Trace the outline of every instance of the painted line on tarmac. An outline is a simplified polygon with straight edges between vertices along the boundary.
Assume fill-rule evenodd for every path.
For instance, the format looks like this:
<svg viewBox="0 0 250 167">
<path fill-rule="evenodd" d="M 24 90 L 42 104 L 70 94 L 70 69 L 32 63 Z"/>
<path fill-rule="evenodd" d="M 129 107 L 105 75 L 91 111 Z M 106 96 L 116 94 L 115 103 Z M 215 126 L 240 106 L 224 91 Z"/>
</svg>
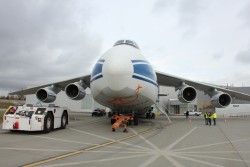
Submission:
<svg viewBox="0 0 250 167">
<path fill-rule="evenodd" d="M 18 148 L 4 147 L 0 147 L 0 150 L 14 150 L 18 151 L 16 150 L 21 151 L 35 151 L 50 152 L 71 152 L 80 151 L 78 150 L 64 150 L 48 149 L 41 149 L 25 148 Z M 86 151 L 82 151 L 82 153 L 86 152 L 93 153 L 110 153 L 114 154 L 112 153 L 119 154 L 129 154 L 127 153 L 132 154 L 146 154 L 149 152 L 139 151 L 129 151 L 131 152 L 127 151 L 120 152 L 114 151 L 90 151 L 84 150 Z"/>
<path fill-rule="evenodd" d="M 95 146 L 100 144 L 88 143 L 83 142 L 68 140 L 60 139 L 48 137 L 40 136 L 33 136 L 33 137 L 45 139 L 49 140 L 53 140 L 62 142 L 66 142 L 78 144 L 89 145 L 89 147 L 91 146 Z M 106 146 L 110 148 L 124 149 L 138 151 L 138 149 L 128 148 L 113 146 Z M 145 151 L 147 151 L 146 149 Z"/>
<path fill-rule="evenodd" d="M 139 167 L 147 167 L 148 166 L 155 161 L 161 156 L 157 155 L 154 155 L 156 156 L 152 156 L 149 158 L 143 163 L 138 166 Z"/>
<path fill-rule="evenodd" d="M 166 148 L 165 149 L 165 150 L 169 150 L 173 148 L 175 146 L 180 142 L 186 138 L 188 136 L 195 130 L 198 128 L 196 127 L 195 127 L 192 129 L 187 133 L 171 144 Z"/>
<path fill-rule="evenodd" d="M 177 158 L 181 158 L 186 160 L 191 161 L 202 164 L 207 166 L 220 167 L 224 167 L 226 166 L 219 165 L 211 162 L 207 162 L 202 160 L 192 158 L 179 155 L 175 155 L 173 154 L 172 156 Z"/>
<path fill-rule="evenodd" d="M 246 141 L 250 140 L 250 138 L 244 138 L 246 139 L 242 139 L 230 141 L 221 142 L 209 144 L 197 146 L 184 148 L 179 149 L 175 149 L 172 151 L 182 151 L 188 150 L 192 149 L 190 150 L 194 149 L 208 147 L 217 145 L 228 144 L 237 142 Z"/>
<path fill-rule="evenodd" d="M 63 150 L 49 149 L 41 149 L 27 148 L 18 148 L 4 147 L 0 147 L 0 150 L 15 150 L 30 151 L 41 151 L 45 152 L 43 151 L 50 152 L 67 152 L 72 151 L 70 152 L 77 151 L 79 150 Z"/>
<path fill-rule="evenodd" d="M 84 166 L 84 164 L 95 163 L 99 162 L 99 163 L 103 162 L 112 161 L 123 160 L 133 158 L 135 158 L 147 156 L 151 156 L 151 154 L 147 153 L 149 154 L 136 155 L 121 157 L 110 158 L 97 160 L 82 161 L 78 162 L 73 162 L 67 163 L 55 164 L 49 165 L 39 166 L 42 167 L 57 167 L 68 166 L 79 165 Z"/>
<path fill-rule="evenodd" d="M 98 135 L 92 133 L 86 132 L 79 130 L 71 128 L 68 128 L 75 131 L 81 133 L 93 136 L 99 138 L 107 140 L 111 142 L 116 142 L 127 145 L 131 146 L 136 147 L 145 151 L 151 151 L 151 149 L 143 147 L 136 145 L 135 145 L 128 143 L 120 141 L 115 140 L 113 139 Z"/>
<path fill-rule="evenodd" d="M 144 141 L 149 145 L 155 150 L 159 151 L 159 148 L 148 140 L 143 137 L 143 136 L 138 134 L 136 131 L 131 128 L 130 128 L 133 133 L 137 135 Z"/>
<path fill-rule="evenodd" d="M 34 136 L 32 137 L 45 139 L 49 140 L 53 140 L 63 142 L 68 142 L 78 144 L 91 145 L 94 146 L 99 144 L 89 143 L 82 142 L 67 140 L 54 138 L 41 136 Z"/>
<path fill-rule="evenodd" d="M 151 129 L 146 130 L 138 133 L 139 134 L 134 134 L 120 139 L 104 143 L 105 144 L 99 144 L 101 145 L 94 146 L 87 148 L 72 152 L 68 153 L 58 156 L 51 158 L 50 158 L 33 163 L 22 166 L 24 167 L 31 167 L 43 164 L 54 161 L 68 157 L 75 155 L 77 155 L 85 151 L 89 151 L 100 148 L 113 144 L 121 142 L 138 136 L 139 135 L 145 134 L 156 130 L 163 129 L 161 128 L 166 127 L 170 124 L 163 126 Z"/>
<path fill-rule="evenodd" d="M 244 162 L 242 163 L 246 162 L 249 163 L 250 161 L 248 160 L 236 159 L 232 158 L 228 158 L 215 156 L 211 156 L 203 155 L 205 156 L 199 155 L 187 154 L 185 156 L 189 157 L 187 156 L 202 158 L 210 159 L 215 160 L 215 159 L 222 160 L 232 161 L 239 162 Z M 233 152 L 236 153 L 238 152 Z"/>
</svg>

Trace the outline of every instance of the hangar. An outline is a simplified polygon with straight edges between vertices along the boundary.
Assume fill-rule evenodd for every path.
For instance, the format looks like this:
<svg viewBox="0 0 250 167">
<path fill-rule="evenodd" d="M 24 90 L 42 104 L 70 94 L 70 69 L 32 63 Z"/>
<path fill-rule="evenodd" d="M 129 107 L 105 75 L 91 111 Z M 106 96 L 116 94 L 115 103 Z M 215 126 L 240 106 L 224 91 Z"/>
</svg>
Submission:
<svg viewBox="0 0 250 167">
<path fill-rule="evenodd" d="M 181 103 L 177 98 L 177 93 L 173 87 L 159 86 L 159 92 L 169 95 L 167 96 L 160 96 L 158 102 L 161 107 L 167 112 L 172 115 L 183 115 L 185 111 L 189 111 L 194 110 L 199 111 L 203 113 L 207 111 L 212 111 L 210 112 L 216 111 L 219 115 L 230 116 L 250 115 L 250 102 L 242 100 L 239 100 L 232 98 L 232 104 L 224 109 L 216 109 L 211 105 L 210 101 L 210 97 L 206 95 L 201 91 L 197 91 L 197 98 L 194 102 L 190 103 Z M 84 99 L 76 101 L 70 99 L 66 96 L 64 91 L 59 92 L 56 100 L 53 104 L 63 107 L 68 107 L 71 111 L 82 112 L 91 112 L 97 108 L 106 108 L 94 101 L 89 88 L 86 91 L 86 95 Z M 49 104 L 45 103 L 42 103 L 37 100 L 35 95 L 26 95 L 26 104 L 35 104 L 39 103 L 45 106 Z M 248 94 L 250 94 L 250 87 L 230 87 L 230 89 Z M 228 112 L 224 111 L 227 110 Z"/>
</svg>

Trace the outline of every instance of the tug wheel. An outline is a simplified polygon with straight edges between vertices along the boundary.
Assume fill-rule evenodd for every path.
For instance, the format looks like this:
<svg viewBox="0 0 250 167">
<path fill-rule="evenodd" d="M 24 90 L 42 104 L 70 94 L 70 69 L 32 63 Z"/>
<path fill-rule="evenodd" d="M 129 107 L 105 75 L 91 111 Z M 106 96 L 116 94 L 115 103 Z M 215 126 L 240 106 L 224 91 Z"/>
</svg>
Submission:
<svg viewBox="0 0 250 167">
<path fill-rule="evenodd" d="M 50 112 L 48 113 L 47 114 L 44 119 L 44 131 L 45 133 L 49 133 L 52 129 L 53 121 L 53 117 L 51 113 Z"/>
<path fill-rule="evenodd" d="M 67 116 L 66 112 L 64 112 L 61 118 L 61 129 L 65 129 L 66 128 L 68 116 Z"/>
</svg>

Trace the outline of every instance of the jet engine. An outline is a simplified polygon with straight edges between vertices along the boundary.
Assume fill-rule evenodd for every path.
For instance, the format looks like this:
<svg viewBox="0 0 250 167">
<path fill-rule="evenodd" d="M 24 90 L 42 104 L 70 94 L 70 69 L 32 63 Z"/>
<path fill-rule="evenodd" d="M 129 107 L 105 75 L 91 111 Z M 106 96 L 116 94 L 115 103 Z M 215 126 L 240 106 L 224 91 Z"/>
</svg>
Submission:
<svg viewBox="0 0 250 167">
<path fill-rule="evenodd" d="M 66 94 L 70 99 L 75 100 L 80 100 L 84 98 L 86 94 L 86 93 L 84 89 L 81 85 L 81 82 L 74 82 L 76 83 L 72 83 L 66 86 L 65 90 Z"/>
<path fill-rule="evenodd" d="M 37 99 L 43 102 L 47 103 L 54 102 L 56 99 L 56 95 L 55 91 L 52 91 L 54 90 L 50 88 L 52 87 L 45 87 L 47 88 L 42 88 L 37 91 L 36 94 Z"/>
<path fill-rule="evenodd" d="M 220 92 L 218 92 L 218 93 L 213 96 L 212 95 L 211 102 L 214 107 L 221 108 L 227 107 L 230 103 L 231 105 L 231 102 L 232 100 L 230 95 L 226 93 Z"/>
<path fill-rule="evenodd" d="M 184 86 L 179 89 L 178 98 L 180 102 L 187 103 L 193 102 L 196 98 L 197 95 L 196 90 L 194 87 L 188 86 L 186 85 Z"/>
</svg>

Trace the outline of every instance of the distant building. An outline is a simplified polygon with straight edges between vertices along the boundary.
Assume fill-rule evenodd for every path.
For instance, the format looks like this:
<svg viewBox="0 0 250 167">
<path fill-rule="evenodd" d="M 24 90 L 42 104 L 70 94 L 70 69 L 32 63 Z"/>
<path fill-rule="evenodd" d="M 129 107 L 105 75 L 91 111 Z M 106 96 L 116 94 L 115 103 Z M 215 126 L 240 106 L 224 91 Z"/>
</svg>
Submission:
<svg viewBox="0 0 250 167">
<path fill-rule="evenodd" d="M 228 107 L 224 108 L 218 108 L 217 107 L 216 112 L 218 116 L 227 117 L 246 117 L 250 116 L 250 104 L 230 104 Z"/>
</svg>

